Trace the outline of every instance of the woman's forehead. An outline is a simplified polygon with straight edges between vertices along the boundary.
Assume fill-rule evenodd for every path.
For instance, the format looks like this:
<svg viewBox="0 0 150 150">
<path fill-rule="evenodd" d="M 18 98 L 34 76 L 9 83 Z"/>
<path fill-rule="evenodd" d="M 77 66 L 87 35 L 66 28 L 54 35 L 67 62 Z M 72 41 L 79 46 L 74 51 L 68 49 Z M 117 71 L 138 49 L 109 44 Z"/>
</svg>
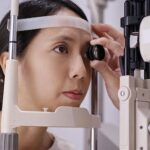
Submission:
<svg viewBox="0 0 150 150">
<path fill-rule="evenodd" d="M 91 40 L 91 34 L 80 29 L 74 28 L 65 28 L 61 27 L 63 28 L 51 28 L 43 29 L 40 31 L 40 35 L 43 36 L 49 40 L 63 40 L 74 41 L 83 39 L 82 40 L 82 41 L 86 41 L 86 42 Z"/>
</svg>

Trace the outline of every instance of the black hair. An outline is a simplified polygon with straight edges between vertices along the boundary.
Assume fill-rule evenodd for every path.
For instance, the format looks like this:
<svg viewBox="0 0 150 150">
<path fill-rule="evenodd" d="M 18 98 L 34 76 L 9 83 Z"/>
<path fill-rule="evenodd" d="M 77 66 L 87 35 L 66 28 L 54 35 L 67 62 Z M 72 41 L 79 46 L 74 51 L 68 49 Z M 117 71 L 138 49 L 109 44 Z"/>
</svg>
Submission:
<svg viewBox="0 0 150 150">
<path fill-rule="evenodd" d="M 37 17 L 42 16 L 53 15 L 55 14 L 63 8 L 67 8 L 73 11 L 83 19 L 87 20 L 86 16 L 84 13 L 76 4 L 69 0 L 32 0 L 21 3 L 19 6 L 19 14 L 18 19 L 25 18 Z M 35 37 L 39 30 L 31 30 L 33 31 L 19 32 L 18 31 L 17 38 L 17 57 L 23 57 L 25 52 L 26 47 L 27 47 L 33 38 Z M 9 41 L 9 32 L 7 29 L 7 21 L 10 17 L 10 12 L 8 12 L 5 16 L 1 22 L 0 27 L 0 53 L 1 55 L 4 51 L 8 51 Z M 0 67 L 0 111 L 2 108 L 3 90 L 4 82 L 3 84 L 4 79 L 4 75 L 2 70 Z"/>
</svg>

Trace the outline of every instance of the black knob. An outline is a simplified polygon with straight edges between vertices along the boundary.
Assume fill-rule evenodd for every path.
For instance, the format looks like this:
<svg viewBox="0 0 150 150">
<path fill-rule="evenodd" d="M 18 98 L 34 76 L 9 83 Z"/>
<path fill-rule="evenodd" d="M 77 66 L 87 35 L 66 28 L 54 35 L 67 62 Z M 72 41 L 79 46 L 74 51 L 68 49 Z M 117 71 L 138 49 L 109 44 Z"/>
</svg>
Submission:
<svg viewBox="0 0 150 150">
<path fill-rule="evenodd" d="M 103 60 L 105 57 L 105 51 L 103 47 L 104 46 L 98 45 L 91 46 L 93 45 L 91 45 L 87 50 L 86 54 L 88 59 L 91 60 Z"/>
</svg>

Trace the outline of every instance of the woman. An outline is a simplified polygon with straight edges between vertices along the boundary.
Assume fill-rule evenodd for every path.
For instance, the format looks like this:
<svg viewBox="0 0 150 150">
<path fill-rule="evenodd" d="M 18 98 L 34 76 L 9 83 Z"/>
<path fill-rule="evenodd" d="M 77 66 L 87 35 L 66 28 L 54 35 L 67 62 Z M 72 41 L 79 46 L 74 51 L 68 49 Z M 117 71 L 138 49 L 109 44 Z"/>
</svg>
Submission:
<svg viewBox="0 0 150 150">
<path fill-rule="evenodd" d="M 57 28 L 49 28 L 38 30 L 23 32 L 18 32 L 18 43 L 17 48 L 18 70 L 19 81 L 18 90 L 18 106 L 23 110 L 36 110 L 40 111 L 44 107 L 48 108 L 48 111 L 53 111 L 60 106 L 68 106 L 79 107 L 86 94 L 90 82 L 91 74 L 91 66 L 99 71 L 103 76 L 108 86 L 108 91 L 115 104 L 118 105 L 117 96 L 118 84 L 119 79 L 110 68 L 115 69 L 118 67 L 118 63 L 114 63 L 115 66 L 109 66 L 110 60 L 109 56 L 122 54 L 122 47 L 119 40 L 117 40 L 116 33 L 123 39 L 120 33 L 111 27 L 103 25 L 93 25 L 93 29 L 97 35 L 103 35 L 103 38 L 96 39 L 91 41 L 91 45 L 100 44 L 109 49 L 105 62 L 99 62 L 95 61 L 91 62 L 85 57 L 85 52 L 88 47 L 91 37 L 79 30 L 71 28 L 55 29 Z M 83 19 L 87 20 L 81 9 L 72 2 L 68 0 L 33 0 L 21 4 L 20 7 L 19 18 L 27 18 L 51 15 L 79 17 Z M 47 132 L 47 128 L 27 127 L 18 127 L 19 141 L 19 150 L 43 150 L 52 149 L 61 150 L 72 149 L 70 145 L 66 144 L 62 141 L 57 143 L 57 138 L 53 135 Z M 7 24 L 7 19 L 10 17 L 8 13 L 0 24 L 0 62 L 2 70 L 1 73 L 1 85 L 3 88 L 3 82 L 5 71 L 5 66 L 8 55 L 8 39 L 9 34 L 6 28 Z M 109 89 L 115 85 L 116 93 L 113 95 Z M 106 81 L 108 80 L 115 79 L 112 83 Z M 117 62 L 116 56 L 112 61 Z M 115 49 L 115 53 L 113 53 L 113 49 Z"/>
</svg>

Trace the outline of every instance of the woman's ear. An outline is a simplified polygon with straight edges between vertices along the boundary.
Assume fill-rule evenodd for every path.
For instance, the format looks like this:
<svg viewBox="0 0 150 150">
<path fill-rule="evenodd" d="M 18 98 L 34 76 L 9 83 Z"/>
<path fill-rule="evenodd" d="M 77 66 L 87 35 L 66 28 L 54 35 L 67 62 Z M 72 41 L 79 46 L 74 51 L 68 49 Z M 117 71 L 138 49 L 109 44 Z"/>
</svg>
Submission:
<svg viewBox="0 0 150 150">
<path fill-rule="evenodd" d="M 0 65 L 2 69 L 4 74 L 5 74 L 6 64 L 6 62 L 9 56 L 8 52 L 3 52 L 0 56 Z"/>
</svg>

